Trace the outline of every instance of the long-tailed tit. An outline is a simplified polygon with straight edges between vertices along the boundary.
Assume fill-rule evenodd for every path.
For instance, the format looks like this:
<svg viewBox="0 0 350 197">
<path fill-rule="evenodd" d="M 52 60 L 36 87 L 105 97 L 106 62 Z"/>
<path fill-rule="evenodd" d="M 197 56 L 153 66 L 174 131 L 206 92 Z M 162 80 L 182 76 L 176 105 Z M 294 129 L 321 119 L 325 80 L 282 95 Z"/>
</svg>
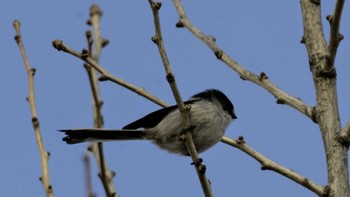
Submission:
<svg viewBox="0 0 350 197">
<path fill-rule="evenodd" d="M 72 144 L 89 141 L 128 140 L 145 139 L 150 140 L 161 148 L 173 153 L 185 155 L 189 155 L 185 142 L 180 138 L 184 135 L 183 124 L 183 120 L 176 104 L 153 112 L 125 126 L 121 130 L 109 129 L 99 129 L 95 128 L 87 129 L 73 129 L 59 130 L 68 135 L 62 139 L 69 144 Z M 196 149 L 200 153 L 208 149 L 221 140 L 224 134 L 226 129 L 233 119 L 237 119 L 234 111 L 234 107 L 230 100 L 221 91 L 214 89 L 210 89 L 194 95 L 187 101 L 183 102 L 187 105 L 190 105 L 189 116 L 191 125 L 190 129 Z M 144 128 L 141 130 L 136 130 L 140 128 Z"/>
</svg>

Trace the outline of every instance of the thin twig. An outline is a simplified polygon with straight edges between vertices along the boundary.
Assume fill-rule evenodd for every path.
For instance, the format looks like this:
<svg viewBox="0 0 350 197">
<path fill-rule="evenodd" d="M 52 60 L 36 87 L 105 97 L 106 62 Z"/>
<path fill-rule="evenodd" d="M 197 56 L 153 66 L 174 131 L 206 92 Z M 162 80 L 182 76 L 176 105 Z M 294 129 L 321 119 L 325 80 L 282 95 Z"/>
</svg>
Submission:
<svg viewBox="0 0 350 197">
<path fill-rule="evenodd" d="M 115 186 L 114 188 L 113 178 L 114 178 L 116 174 L 115 172 L 110 170 L 108 167 L 104 157 L 104 154 L 102 142 L 96 142 L 98 143 L 93 143 L 89 146 L 88 150 L 91 150 L 95 157 L 95 159 L 100 169 L 100 171 L 98 175 L 100 178 L 103 184 L 105 192 L 107 197 L 115 197 L 119 196 L 116 191 Z"/>
<path fill-rule="evenodd" d="M 20 21 L 16 20 L 13 23 L 16 33 L 15 39 L 19 47 L 25 66 L 28 78 L 29 90 L 29 94 L 27 98 L 30 107 L 32 118 L 32 122 L 35 134 L 36 141 L 39 149 L 41 159 L 42 171 L 42 176 L 39 178 L 42 183 L 47 197 L 53 197 L 54 195 L 52 186 L 50 182 L 49 176 L 48 161 L 50 153 L 46 151 L 44 146 L 42 137 L 40 129 L 39 119 L 37 114 L 35 101 L 34 84 L 34 77 L 36 70 L 35 68 L 31 68 L 27 57 L 25 51 L 22 39 L 20 28 Z"/>
<path fill-rule="evenodd" d="M 53 43 L 54 48 L 58 49 L 57 50 L 66 52 L 81 59 L 92 66 L 94 68 L 99 72 L 101 73 L 101 76 L 99 80 L 108 80 L 116 83 L 130 90 L 159 105 L 164 107 L 169 105 L 167 103 L 161 100 L 155 96 L 146 91 L 144 88 L 138 87 L 127 82 L 121 79 L 114 76 L 108 72 L 95 61 L 90 57 L 87 55 L 87 51 L 83 49 L 83 53 L 80 53 L 70 48 L 60 40 L 55 40 L 51 43 Z"/>
<path fill-rule="evenodd" d="M 96 72 L 90 64 L 84 64 L 84 66 L 87 72 L 90 84 L 92 95 L 94 106 L 93 104 L 94 118 L 94 127 L 97 128 L 102 128 L 104 123 L 103 116 L 101 112 L 103 104 L 103 102 L 100 96 L 99 91 L 99 84 L 96 76 L 97 74 Z M 87 30 L 86 35 L 88 46 L 88 53 L 89 57 L 93 57 L 92 45 L 93 47 L 93 40 L 91 36 L 91 32 Z"/>
<path fill-rule="evenodd" d="M 313 108 L 307 105 L 299 99 L 289 95 L 283 91 L 270 81 L 265 73 L 262 72 L 259 76 L 247 70 L 240 65 L 235 61 L 218 46 L 215 42 L 215 38 L 211 36 L 207 36 L 192 24 L 187 17 L 183 7 L 180 0 L 173 0 L 173 2 L 180 18 L 179 22 L 175 25 L 178 27 L 184 27 L 186 28 L 204 43 L 214 52 L 215 56 L 236 72 L 243 80 L 247 80 L 252 82 L 265 89 L 269 92 L 275 97 L 278 104 L 286 104 L 290 106 L 308 117 L 315 121 L 313 114 Z"/>
<path fill-rule="evenodd" d="M 158 47 L 161 58 L 165 69 L 166 75 L 167 80 L 170 86 L 179 109 L 183 119 L 183 128 L 186 132 L 185 139 L 185 143 L 192 159 L 196 170 L 198 176 L 202 186 L 203 191 L 206 197 L 211 197 L 213 195 L 210 184 L 205 172 L 205 167 L 200 160 L 195 146 L 193 140 L 190 127 L 189 109 L 184 104 L 177 86 L 167 55 L 162 37 L 161 30 L 159 15 L 159 10 L 161 6 L 161 2 L 155 2 L 152 0 L 148 0 L 153 13 L 155 30 L 155 34 L 152 38 L 152 40 Z"/>
<path fill-rule="evenodd" d="M 86 152 L 83 157 L 84 164 L 85 170 L 85 179 L 87 191 L 87 197 L 94 197 L 96 196 L 94 192 L 93 191 L 92 187 L 91 170 L 91 166 L 89 154 L 90 153 Z"/>
<path fill-rule="evenodd" d="M 304 177 L 292 170 L 284 167 L 271 160 L 267 158 L 263 155 L 257 152 L 246 144 L 242 136 L 238 140 L 234 140 L 226 137 L 223 137 L 221 141 L 222 142 L 239 149 L 240 150 L 244 152 L 256 160 L 261 163 L 261 169 L 264 170 L 271 170 L 276 172 L 286 177 L 307 188 L 320 196 L 322 196 L 327 192 L 325 188 L 326 187 L 321 186 L 317 184 L 305 177 Z"/>
<path fill-rule="evenodd" d="M 100 30 L 99 25 L 101 15 L 102 17 L 102 12 L 100 9 L 98 5 L 92 5 L 90 9 L 90 20 L 91 24 L 94 28 L 93 29 L 93 34 L 94 39 L 92 39 L 91 35 L 88 33 L 86 33 L 89 51 L 88 52 L 88 57 L 92 57 L 98 64 L 102 49 L 102 39 L 100 36 Z M 103 103 L 99 91 L 99 84 L 96 71 L 93 68 L 92 70 L 89 64 L 85 66 L 87 70 L 89 78 L 91 89 L 94 106 L 93 108 L 94 110 L 94 127 L 97 128 L 102 128 L 104 123 L 103 121 L 103 117 L 101 111 Z M 94 46 L 93 49 L 95 50 L 92 50 L 92 45 Z"/>
<path fill-rule="evenodd" d="M 103 14 L 101 9 L 100 8 L 97 4 L 95 4 L 90 7 L 90 16 L 89 25 L 90 23 L 93 29 L 94 51 L 93 49 L 92 58 L 97 62 L 99 62 L 99 60 L 102 50 L 102 39 L 100 31 L 100 20 Z"/>
<path fill-rule="evenodd" d="M 106 161 L 104 157 L 103 144 L 101 141 L 96 143 L 92 143 L 88 148 L 94 155 L 100 170 L 99 175 L 105 190 L 106 196 L 111 197 L 118 196 L 113 181 L 113 177 L 115 176 L 115 172 L 111 171 L 107 165 Z M 102 39 L 100 35 L 100 19 L 102 15 L 102 12 L 99 6 L 95 4 L 91 6 L 90 11 L 90 17 L 89 21 L 93 28 L 93 33 L 94 39 L 91 38 L 91 34 L 86 33 L 88 44 L 89 51 L 88 52 L 88 56 L 92 57 L 97 63 L 100 57 L 103 46 L 102 45 Z M 85 65 L 89 78 L 92 95 L 93 100 L 94 122 L 94 128 L 102 128 L 104 123 L 102 113 L 101 111 L 103 102 L 100 95 L 99 90 L 99 83 L 96 70 L 89 65 Z M 95 49 L 92 52 L 92 43 Z"/>
<path fill-rule="evenodd" d="M 330 25 L 330 39 L 329 44 L 327 49 L 328 51 L 329 57 L 329 61 L 325 61 L 324 65 L 322 68 L 324 72 L 330 71 L 334 66 L 334 62 L 337 50 L 340 42 L 343 38 L 343 37 L 339 32 L 339 30 L 341 18 L 343 7 L 345 0 L 337 0 L 336 4 L 335 5 L 334 11 L 332 16 L 327 16 L 327 20 L 329 21 Z"/>
</svg>

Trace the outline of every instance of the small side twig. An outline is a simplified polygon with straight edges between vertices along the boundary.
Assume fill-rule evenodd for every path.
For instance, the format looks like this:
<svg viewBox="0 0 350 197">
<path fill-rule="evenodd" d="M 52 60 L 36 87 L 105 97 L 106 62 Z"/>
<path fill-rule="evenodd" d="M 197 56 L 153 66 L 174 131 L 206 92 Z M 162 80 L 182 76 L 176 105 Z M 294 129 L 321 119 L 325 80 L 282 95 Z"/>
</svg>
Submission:
<svg viewBox="0 0 350 197">
<path fill-rule="evenodd" d="M 32 122 L 35 134 L 36 141 L 39 149 L 41 159 L 42 171 L 42 175 L 39 179 L 42 183 L 47 197 L 53 197 L 54 195 L 52 186 L 50 182 L 49 173 L 48 161 L 50 154 L 49 152 L 45 150 L 41 133 L 40 128 L 39 119 L 37 113 L 35 100 L 34 85 L 34 77 L 36 70 L 35 68 L 31 68 L 25 51 L 21 33 L 20 28 L 20 21 L 16 20 L 13 23 L 16 33 L 15 39 L 17 43 L 21 53 L 25 66 L 28 78 L 29 90 L 29 94 L 27 98 L 30 107 L 32 118 Z"/>
<path fill-rule="evenodd" d="M 334 10 L 333 15 L 329 16 L 327 16 L 327 20 L 329 21 L 330 25 L 330 38 L 327 50 L 328 52 L 329 57 L 329 61 L 324 61 L 324 63 L 322 67 L 322 72 L 327 72 L 331 71 L 334 66 L 334 62 L 337 50 L 338 47 L 340 42 L 344 37 L 339 32 L 340 23 L 341 19 L 342 12 L 345 0 L 337 0 L 335 6 Z"/>
<path fill-rule="evenodd" d="M 346 125 L 338 135 L 338 141 L 344 145 L 348 147 L 349 147 L 350 143 L 350 121 L 348 121 Z"/>
<path fill-rule="evenodd" d="M 246 144 L 243 137 L 239 137 L 239 139 L 238 140 L 234 140 L 226 137 L 223 137 L 221 141 L 222 142 L 229 145 L 239 149 L 240 150 L 244 152 L 256 160 L 261 163 L 261 169 L 264 170 L 271 170 L 276 172 L 292 180 L 310 190 L 320 196 L 324 196 L 325 195 L 327 191 L 326 187 L 321 186 L 317 184 L 305 177 L 304 177 L 292 170 L 284 167 L 271 160 L 267 158 L 250 147 Z"/>
<path fill-rule="evenodd" d="M 279 88 L 269 80 L 267 76 L 263 78 L 244 68 L 234 60 L 217 45 L 215 38 L 211 36 L 207 36 L 191 23 L 187 17 L 184 9 L 180 1 L 181 0 L 173 0 L 174 5 L 177 11 L 180 18 L 178 23 L 175 25 L 178 27 L 182 27 L 186 28 L 194 35 L 198 38 L 210 48 L 214 53 L 217 58 L 223 62 L 237 73 L 241 78 L 241 79 L 250 81 L 265 89 L 273 95 L 277 100 L 277 104 L 286 104 L 300 112 L 305 115 L 311 119 L 313 118 L 312 107 L 307 105 L 299 99 L 291 96 Z"/>
<path fill-rule="evenodd" d="M 152 0 L 148 0 L 153 13 L 155 30 L 155 34 L 152 38 L 152 41 L 157 45 L 165 70 L 166 74 L 166 78 L 170 86 L 179 109 L 183 119 L 183 128 L 185 132 L 185 143 L 187 147 L 189 153 L 193 161 L 198 176 L 202 186 L 203 191 L 206 197 L 211 197 L 213 195 L 210 184 L 205 172 L 205 167 L 202 163 L 202 161 L 199 157 L 195 146 L 193 140 L 190 127 L 190 120 L 188 111 L 182 99 L 175 80 L 167 55 L 164 45 L 162 37 L 159 16 L 159 10 L 161 6 L 161 2 L 155 2 Z"/>
<path fill-rule="evenodd" d="M 104 81 L 107 80 L 111 81 L 134 92 L 159 105 L 164 107 L 169 105 L 167 103 L 161 100 L 155 96 L 146 91 L 142 88 L 138 87 L 123 80 L 114 76 L 108 72 L 95 61 L 90 57 L 88 55 L 87 50 L 83 49 L 81 54 L 78 52 L 70 48 L 60 40 L 54 40 L 52 43 L 54 48 L 55 48 L 59 51 L 63 51 L 81 59 L 90 65 L 95 69 L 101 74 L 100 80 Z"/>
</svg>

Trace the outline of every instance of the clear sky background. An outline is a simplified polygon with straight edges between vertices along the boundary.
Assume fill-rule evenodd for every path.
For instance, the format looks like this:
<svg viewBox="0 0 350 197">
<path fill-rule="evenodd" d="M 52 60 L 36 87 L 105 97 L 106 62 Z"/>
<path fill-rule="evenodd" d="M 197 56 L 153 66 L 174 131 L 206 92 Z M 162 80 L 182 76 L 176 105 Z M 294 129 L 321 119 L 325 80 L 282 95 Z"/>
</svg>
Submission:
<svg viewBox="0 0 350 197">
<path fill-rule="evenodd" d="M 31 65 L 36 68 L 35 89 L 38 113 L 45 146 L 51 153 L 49 161 L 50 176 L 55 196 L 73 197 L 86 195 L 82 157 L 88 144 L 68 145 L 61 141 L 62 135 L 57 129 L 76 127 L 91 127 L 93 123 L 91 94 L 87 76 L 80 60 L 53 48 L 51 44 L 52 40 L 59 39 L 78 51 L 86 47 L 85 34 L 90 5 L 98 3 L 104 13 L 101 24 L 102 36 L 110 40 L 110 45 L 103 50 L 100 64 L 114 75 L 145 89 L 169 103 L 175 103 L 165 76 L 158 50 L 150 39 L 154 32 L 152 13 L 147 1 L 94 1 L 90 0 L 68 1 L 25 1 L 11 0 L 3 4 L 0 9 L 0 49 L 1 53 L 0 106 L 1 139 L 0 150 L 0 196 L 12 197 L 25 196 L 45 196 L 43 188 L 38 179 L 41 174 L 40 158 L 33 131 L 29 107 L 25 99 L 28 94 L 27 77 L 18 48 L 13 38 L 15 34 L 12 23 L 15 18 L 21 20 L 24 43 Z M 250 146 L 276 162 L 293 170 L 323 186 L 327 181 L 325 157 L 319 127 L 303 115 L 287 106 L 276 104 L 275 98 L 261 88 L 249 82 L 241 80 L 238 75 L 218 60 L 208 48 L 185 29 L 176 29 L 178 16 L 171 1 L 164 1 L 160 13 L 164 41 L 178 85 L 184 99 L 207 88 L 219 88 L 234 102 L 238 119 L 226 130 L 226 136 L 233 138 L 243 135 Z M 290 94 L 301 99 L 309 105 L 315 105 L 314 90 L 305 47 L 300 42 L 303 32 L 300 6 L 299 1 L 268 1 L 252 0 L 190 1 L 184 0 L 183 4 L 191 21 L 207 34 L 215 36 L 219 45 L 232 57 L 246 68 L 258 74 L 264 71 L 275 84 Z M 114 180 L 118 192 L 122 197 L 204 196 L 190 158 L 169 154 L 147 141 L 105 142 L 105 156 L 110 168 L 118 173 Z M 201 155 L 207 167 L 207 174 L 211 181 L 214 194 L 219 197 L 238 196 L 246 197 L 257 196 L 316 196 L 311 192 L 288 179 L 271 171 L 261 171 L 259 163 L 239 150 L 220 143 Z M 102 82 L 101 94 L 104 101 L 103 112 L 106 128 L 118 128 L 160 107 L 132 92 L 110 82 Z M 340 31 L 345 37 L 339 47 L 336 62 L 338 77 L 338 92 L 342 126 L 350 119 L 349 62 L 350 40 L 350 6 L 345 4 Z M 328 40 L 329 27 L 325 17 L 333 11 L 333 1 L 322 1 L 322 8 L 325 32 Z M 97 168 L 93 159 L 93 189 L 99 197 L 104 195 L 103 187 L 97 175 Z"/>
</svg>

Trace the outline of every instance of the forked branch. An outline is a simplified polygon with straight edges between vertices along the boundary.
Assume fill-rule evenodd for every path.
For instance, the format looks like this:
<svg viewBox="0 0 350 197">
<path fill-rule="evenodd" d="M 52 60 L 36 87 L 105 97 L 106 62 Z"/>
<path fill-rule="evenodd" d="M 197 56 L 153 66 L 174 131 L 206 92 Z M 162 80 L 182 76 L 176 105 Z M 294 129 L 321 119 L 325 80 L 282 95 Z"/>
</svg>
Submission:
<svg viewBox="0 0 350 197">
<path fill-rule="evenodd" d="M 329 21 L 330 25 L 330 38 L 327 50 L 328 50 L 329 60 L 330 61 L 325 61 L 325 62 L 322 68 L 325 73 L 330 71 L 332 70 L 334 66 L 334 62 L 337 50 L 340 42 L 340 41 L 345 37 L 339 33 L 339 30 L 342 12 L 345 0 L 337 0 L 335 6 L 334 10 L 333 15 L 331 15 L 327 16 L 327 20 Z"/>
</svg>

